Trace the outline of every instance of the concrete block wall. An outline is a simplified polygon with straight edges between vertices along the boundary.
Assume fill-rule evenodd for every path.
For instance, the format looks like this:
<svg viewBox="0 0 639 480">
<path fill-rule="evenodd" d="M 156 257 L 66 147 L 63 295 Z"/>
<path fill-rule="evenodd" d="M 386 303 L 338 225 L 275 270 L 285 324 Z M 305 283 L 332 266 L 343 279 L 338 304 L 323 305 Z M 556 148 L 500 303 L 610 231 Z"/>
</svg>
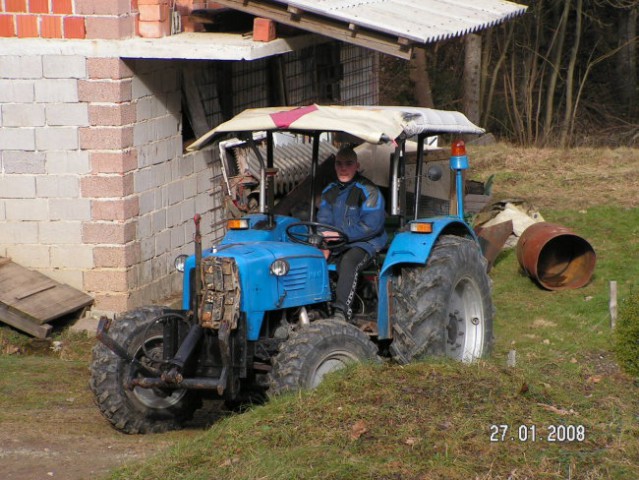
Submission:
<svg viewBox="0 0 639 480">
<path fill-rule="evenodd" d="M 183 156 L 181 134 L 180 64 L 175 62 L 149 61 L 126 62 L 116 58 L 87 58 L 79 56 L 4 56 L 0 54 L 0 254 L 87 292 L 95 298 L 94 308 L 99 311 L 118 312 L 156 301 L 179 289 L 179 275 L 173 272 L 172 264 L 176 254 L 192 252 L 193 225 L 190 220 L 196 212 L 202 214 L 205 245 L 210 244 L 221 232 L 210 225 L 221 220 L 221 199 L 211 198 L 211 178 L 221 175 L 218 162 L 213 168 L 213 150 Z"/>
</svg>

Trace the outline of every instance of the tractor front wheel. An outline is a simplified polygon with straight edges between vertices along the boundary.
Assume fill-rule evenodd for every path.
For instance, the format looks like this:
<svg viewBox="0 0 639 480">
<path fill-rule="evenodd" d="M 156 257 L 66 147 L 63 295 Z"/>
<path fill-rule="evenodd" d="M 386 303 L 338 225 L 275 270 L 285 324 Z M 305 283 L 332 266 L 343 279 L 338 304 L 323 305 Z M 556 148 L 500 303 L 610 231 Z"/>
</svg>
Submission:
<svg viewBox="0 0 639 480">
<path fill-rule="evenodd" d="M 192 417 L 194 412 L 200 406 L 201 401 L 196 392 L 183 389 L 142 388 L 138 386 L 131 389 L 126 386 L 129 381 L 137 377 L 146 376 L 133 365 L 116 355 L 103 344 L 97 343 L 93 350 L 93 359 L 91 365 L 90 387 L 95 396 L 95 400 L 103 415 L 119 430 L 129 434 L 162 432 L 181 428 L 182 423 Z M 118 319 L 109 332 L 109 336 L 127 350 L 130 356 L 144 364 L 157 368 L 162 364 L 164 343 L 163 336 L 163 325 L 157 319 L 164 316 L 164 310 L 160 307 L 145 307 L 127 313 Z"/>
<path fill-rule="evenodd" d="M 339 370 L 354 362 L 378 361 L 377 346 L 371 342 L 367 335 L 354 326 L 338 320 L 327 319 L 317 321 L 292 333 L 288 340 L 280 346 L 280 350 L 273 361 L 273 366 L 269 380 L 269 395 L 276 395 L 283 392 L 304 389 L 312 389 L 318 386 L 326 374 Z"/>
<path fill-rule="evenodd" d="M 477 244 L 470 239 L 453 236 L 442 236 L 435 245 L 426 266 L 412 265 L 404 266 L 392 282 L 393 308 L 392 328 L 394 337 L 390 347 L 394 359 L 403 364 L 428 355 L 447 356 L 463 362 L 471 362 L 489 353 L 492 343 L 493 310 L 490 280 L 486 272 L 486 262 Z"/>
</svg>

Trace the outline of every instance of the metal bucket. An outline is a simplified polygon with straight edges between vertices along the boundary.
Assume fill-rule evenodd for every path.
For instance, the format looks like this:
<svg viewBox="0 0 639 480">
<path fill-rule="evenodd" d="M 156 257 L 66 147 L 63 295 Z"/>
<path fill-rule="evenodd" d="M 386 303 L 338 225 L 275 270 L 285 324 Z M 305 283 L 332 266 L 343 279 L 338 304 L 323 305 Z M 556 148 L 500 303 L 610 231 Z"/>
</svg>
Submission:
<svg viewBox="0 0 639 480">
<path fill-rule="evenodd" d="M 586 285 L 590 280 L 596 264 L 596 256 L 593 248 L 587 241 L 567 228 L 559 225 L 546 222 L 540 222 L 532 225 L 525 230 L 519 239 L 516 250 L 519 263 L 526 273 L 540 285 L 549 290 L 560 290 L 580 288 Z"/>
</svg>

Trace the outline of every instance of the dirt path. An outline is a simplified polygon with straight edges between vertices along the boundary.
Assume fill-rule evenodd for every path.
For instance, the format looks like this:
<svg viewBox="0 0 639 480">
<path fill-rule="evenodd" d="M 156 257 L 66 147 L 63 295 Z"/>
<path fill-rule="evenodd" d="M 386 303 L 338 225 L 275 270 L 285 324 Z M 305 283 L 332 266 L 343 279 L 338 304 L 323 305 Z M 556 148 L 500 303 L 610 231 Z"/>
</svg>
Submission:
<svg viewBox="0 0 639 480">
<path fill-rule="evenodd" d="M 87 397 L 73 402 L 65 409 L 58 409 L 51 414 L 41 413 L 37 419 L 13 417 L 0 423 L 0 477 L 4 480 L 31 480 L 50 479 L 73 480 L 93 480 L 104 477 L 109 471 L 118 466 L 139 461 L 169 446 L 178 440 L 197 435 L 220 415 L 213 412 L 213 404 L 198 415 L 193 423 L 182 431 L 151 435 L 127 435 L 119 433 L 112 428 Z"/>
</svg>

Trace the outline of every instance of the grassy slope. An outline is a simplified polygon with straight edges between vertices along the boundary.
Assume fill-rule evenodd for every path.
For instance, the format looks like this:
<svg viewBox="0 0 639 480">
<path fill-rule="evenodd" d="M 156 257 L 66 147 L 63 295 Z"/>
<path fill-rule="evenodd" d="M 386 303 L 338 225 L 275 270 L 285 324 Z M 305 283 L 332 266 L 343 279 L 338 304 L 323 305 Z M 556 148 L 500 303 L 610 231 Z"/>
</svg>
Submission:
<svg viewBox="0 0 639 480">
<path fill-rule="evenodd" d="M 633 380 L 619 371 L 611 351 L 608 305 L 609 280 L 617 280 L 621 297 L 636 287 L 639 276 L 637 232 L 639 225 L 636 184 L 639 153 L 631 150 L 597 151 L 526 151 L 501 146 L 478 149 L 473 178 L 484 178 L 496 172 L 495 197 L 522 197 L 533 201 L 547 220 L 567 226 L 588 240 L 597 251 L 598 263 L 592 282 L 583 289 L 561 292 L 542 291 L 521 273 L 513 250 L 502 253 L 493 269 L 496 341 L 492 357 L 471 367 L 435 360 L 403 367 L 390 364 L 378 367 L 360 366 L 338 374 L 315 391 L 282 398 L 247 413 L 225 419 L 193 441 L 182 443 L 150 462 L 113 473 L 116 479 L 207 479 L 213 476 L 229 479 L 567 479 L 639 479 L 639 440 L 637 387 Z M 551 425 L 584 426 L 585 440 L 557 443 L 546 441 Z M 495 424 L 510 426 L 504 441 L 490 442 L 491 426 Z M 518 439 L 520 425 L 536 426 L 539 441 Z M 517 351 L 517 367 L 505 367 L 508 351 Z"/>
</svg>

